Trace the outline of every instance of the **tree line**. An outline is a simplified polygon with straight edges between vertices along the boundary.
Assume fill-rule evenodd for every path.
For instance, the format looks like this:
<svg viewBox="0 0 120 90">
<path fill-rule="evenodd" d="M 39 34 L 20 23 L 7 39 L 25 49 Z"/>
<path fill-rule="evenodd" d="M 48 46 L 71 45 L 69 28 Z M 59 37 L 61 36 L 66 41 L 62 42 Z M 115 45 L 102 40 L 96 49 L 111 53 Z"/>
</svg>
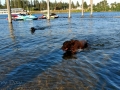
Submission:
<svg viewBox="0 0 120 90">
<path fill-rule="evenodd" d="M 47 4 L 46 0 L 40 0 L 42 1 L 34 0 L 10 0 L 10 4 L 11 8 L 22 8 L 26 10 L 33 11 L 37 11 L 46 10 L 47 8 Z M 109 5 L 107 1 L 108 0 L 104 0 L 96 4 L 93 4 L 93 10 L 94 12 L 107 11 L 120 11 L 120 3 L 115 3 L 117 2 L 112 3 Z M 69 8 L 69 3 L 65 2 L 58 2 L 55 0 L 55 2 L 50 2 L 50 10 L 65 10 Z M 78 7 L 82 7 L 82 5 L 80 5 L 78 1 L 75 3 L 72 1 L 71 6 L 72 9 L 76 9 Z M 83 3 L 84 11 L 90 11 L 90 6 L 91 5 L 87 4 L 87 2 L 85 2 Z M 2 9 L 7 8 L 6 3 L 6 1 L 4 5 L 3 6 L 0 2 L 0 8 Z"/>
</svg>

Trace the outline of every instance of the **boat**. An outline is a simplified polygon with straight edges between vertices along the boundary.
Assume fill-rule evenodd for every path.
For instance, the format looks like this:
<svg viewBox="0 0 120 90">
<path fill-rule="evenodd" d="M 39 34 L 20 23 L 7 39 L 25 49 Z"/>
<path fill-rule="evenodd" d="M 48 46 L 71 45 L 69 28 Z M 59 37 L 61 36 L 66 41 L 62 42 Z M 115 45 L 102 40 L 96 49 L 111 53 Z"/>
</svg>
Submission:
<svg viewBox="0 0 120 90">
<path fill-rule="evenodd" d="M 59 18 L 59 15 L 55 14 L 56 13 L 51 13 L 50 15 L 50 19 Z M 38 18 L 40 19 L 47 19 L 47 14 L 43 14 L 43 15 Z"/>
<path fill-rule="evenodd" d="M 24 14 L 12 14 L 12 20 L 18 21 L 21 20 L 37 20 L 39 18 L 37 16 Z"/>
<path fill-rule="evenodd" d="M 50 17 L 59 18 L 59 15 L 55 14 L 56 13 L 52 13 L 51 12 Z"/>
<path fill-rule="evenodd" d="M 44 14 L 38 18 L 41 19 L 46 19 L 46 16 L 48 15 Z"/>
<path fill-rule="evenodd" d="M 38 17 L 33 15 L 26 15 L 25 18 L 25 20 L 38 20 Z"/>
</svg>

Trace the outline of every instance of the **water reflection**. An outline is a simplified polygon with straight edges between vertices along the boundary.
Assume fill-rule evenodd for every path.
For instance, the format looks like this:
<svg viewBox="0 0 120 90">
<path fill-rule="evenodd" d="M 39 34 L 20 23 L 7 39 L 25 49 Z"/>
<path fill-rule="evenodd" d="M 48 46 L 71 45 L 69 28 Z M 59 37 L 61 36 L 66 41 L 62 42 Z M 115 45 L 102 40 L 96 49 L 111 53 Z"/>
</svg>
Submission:
<svg viewBox="0 0 120 90">
<path fill-rule="evenodd" d="M 71 18 L 68 18 L 68 33 L 70 36 L 72 32 L 72 28 L 70 27 L 72 27 Z M 73 35 L 73 34 L 72 33 L 72 35 Z M 73 38 L 73 37 L 72 36 L 72 38 Z"/>
<path fill-rule="evenodd" d="M 15 41 L 15 37 L 14 32 L 13 25 L 14 24 L 10 23 L 9 24 L 10 36 L 11 37 L 13 41 Z"/>
<path fill-rule="evenodd" d="M 77 59 L 76 54 L 72 54 L 70 51 L 68 51 L 64 53 L 62 57 L 62 58 L 66 60 L 71 59 Z"/>
</svg>

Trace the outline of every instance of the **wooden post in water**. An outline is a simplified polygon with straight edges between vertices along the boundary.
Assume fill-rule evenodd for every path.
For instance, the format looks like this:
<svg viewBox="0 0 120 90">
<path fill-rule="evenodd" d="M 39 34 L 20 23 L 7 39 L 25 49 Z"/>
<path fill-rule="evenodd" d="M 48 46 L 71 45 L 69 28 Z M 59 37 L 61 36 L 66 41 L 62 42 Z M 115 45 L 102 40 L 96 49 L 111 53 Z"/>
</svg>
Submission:
<svg viewBox="0 0 120 90">
<path fill-rule="evenodd" d="M 84 10 L 83 6 L 84 0 L 82 0 L 82 17 L 84 16 L 83 13 L 84 15 Z"/>
<path fill-rule="evenodd" d="M 47 19 L 50 20 L 50 11 L 49 4 L 49 0 L 47 0 Z"/>
<path fill-rule="evenodd" d="M 69 0 L 69 14 L 68 18 L 71 18 L 71 0 Z"/>
<path fill-rule="evenodd" d="M 8 17 L 8 22 L 11 23 L 12 23 L 11 14 L 11 9 L 10 4 L 10 0 L 5 0 L 7 1 L 7 5 Z"/>
<path fill-rule="evenodd" d="M 93 8 L 93 0 L 90 0 L 91 8 L 90 18 L 91 16 L 92 18 Z"/>
</svg>

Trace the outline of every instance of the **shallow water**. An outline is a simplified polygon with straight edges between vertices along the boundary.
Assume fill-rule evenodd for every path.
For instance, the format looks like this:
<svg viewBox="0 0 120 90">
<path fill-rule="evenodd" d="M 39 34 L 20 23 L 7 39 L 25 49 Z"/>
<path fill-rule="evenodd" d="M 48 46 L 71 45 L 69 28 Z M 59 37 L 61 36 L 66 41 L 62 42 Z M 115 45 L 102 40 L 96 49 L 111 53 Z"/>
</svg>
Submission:
<svg viewBox="0 0 120 90">
<path fill-rule="evenodd" d="M 49 21 L 42 19 L 31 21 L 15 21 L 11 24 L 8 23 L 6 19 L 7 15 L 0 15 L 0 29 L 1 27 L 0 34 L 0 90 L 29 90 L 27 89 L 34 90 L 120 90 L 120 32 L 120 19 L 115 16 L 120 16 L 119 12 L 105 12 L 103 13 L 94 13 L 92 18 L 90 18 L 89 13 L 85 13 L 84 18 L 81 18 L 81 13 L 73 13 L 71 19 L 67 18 L 68 14 L 65 13 L 61 14 L 57 14 L 61 17 L 57 19 L 52 19 Z M 85 50 L 74 55 L 69 56 L 64 53 L 61 49 L 63 42 L 72 39 L 76 39 L 80 40 L 84 39 L 88 41 L 89 45 L 89 48 Z M 33 34 L 30 30 L 31 27 L 35 27 L 38 29 Z M 35 15 L 39 16 L 38 14 Z"/>
</svg>

